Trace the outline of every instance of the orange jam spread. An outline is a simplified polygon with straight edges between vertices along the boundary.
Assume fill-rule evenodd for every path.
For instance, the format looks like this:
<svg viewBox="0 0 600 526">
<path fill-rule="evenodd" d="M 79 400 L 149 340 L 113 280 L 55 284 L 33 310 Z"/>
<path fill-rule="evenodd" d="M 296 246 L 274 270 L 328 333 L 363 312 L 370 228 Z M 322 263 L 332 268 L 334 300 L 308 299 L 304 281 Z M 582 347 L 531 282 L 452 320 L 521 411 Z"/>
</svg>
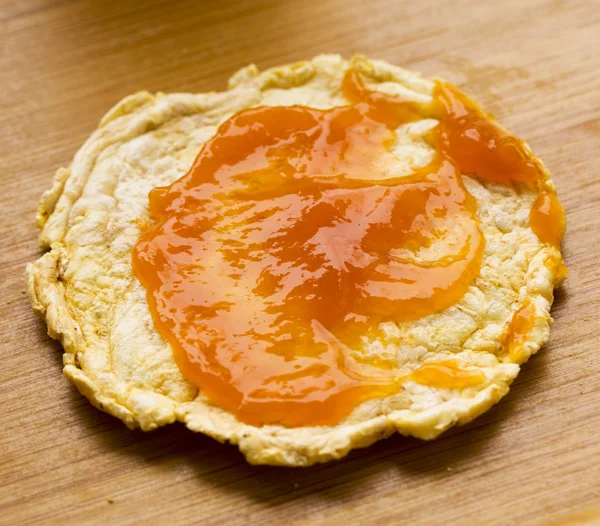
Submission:
<svg viewBox="0 0 600 526">
<path fill-rule="evenodd" d="M 545 177 L 542 169 L 537 160 L 528 153 L 522 141 L 503 130 L 484 112 L 472 101 L 459 92 L 457 88 L 449 84 L 438 83 L 435 92 L 436 101 L 442 106 L 440 141 L 441 148 L 457 163 L 463 173 L 476 175 L 487 180 L 499 182 L 539 182 Z"/>
<path fill-rule="evenodd" d="M 479 370 L 464 370 L 460 368 L 455 360 L 446 360 L 448 361 L 430 362 L 426 362 L 409 376 L 411 380 L 423 385 L 442 388 L 454 388 L 458 389 L 477 386 L 485 380 L 484 374 Z"/>
<path fill-rule="evenodd" d="M 557 246 L 559 245 L 564 235 L 566 223 L 564 209 L 556 197 L 552 194 L 546 191 L 540 192 L 533 205 L 530 212 L 530 222 L 532 229 L 541 241 L 547 243 Z"/>
<path fill-rule="evenodd" d="M 352 104 L 323 111 L 299 106 L 246 109 L 227 120 L 203 147 L 188 173 L 171 185 L 150 192 L 150 211 L 154 221 L 142 234 L 133 252 L 133 268 L 146 292 L 156 328 L 169 341 L 182 374 L 205 393 L 213 403 L 235 414 L 239 420 L 253 425 L 276 424 L 295 426 L 335 424 L 363 401 L 399 392 L 404 377 L 397 366 L 364 356 L 365 341 L 379 336 L 382 322 L 410 320 L 443 310 L 460 300 L 479 271 L 485 241 L 476 219 L 476 202 L 462 184 L 461 171 L 496 181 L 538 181 L 543 174 L 519 141 L 498 128 L 472 102 L 450 85 L 436 84 L 432 104 L 425 105 L 366 90 L 357 72 L 347 73 L 343 90 Z M 399 161 L 392 152 L 398 126 L 430 116 L 441 121 L 426 137 L 437 152 L 429 165 L 406 175 L 393 172 Z M 471 386 L 484 379 L 447 364 L 427 364 L 411 378 L 435 386 L 456 387 Z"/>
<path fill-rule="evenodd" d="M 535 321 L 535 308 L 533 304 L 526 300 L 520 308 L 515 312 L 509 325 L 504 347 L 508 352 L 510 360 L 514 362 L 521 362 L 523 358 L 523 345 L 532 329 Z"/>
</svg>

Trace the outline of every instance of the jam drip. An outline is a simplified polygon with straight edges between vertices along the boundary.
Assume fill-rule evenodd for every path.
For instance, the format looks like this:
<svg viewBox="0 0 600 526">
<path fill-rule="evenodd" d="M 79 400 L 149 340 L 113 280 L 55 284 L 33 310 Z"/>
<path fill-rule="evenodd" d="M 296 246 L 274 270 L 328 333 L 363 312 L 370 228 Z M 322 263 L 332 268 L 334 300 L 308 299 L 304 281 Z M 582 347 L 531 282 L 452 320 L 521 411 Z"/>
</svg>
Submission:
<svg viewBox="0 0 600 526">
<path fill-rule="evenodd" d="M 532 229 L 541 241 L 558 247 L 564 235 L 566 224 L 564 209 L 554 194 L 544 190 L 540 192 L 533 205 L 530 212 L 530 222 Z"/>
<path fill-rule="evenodd" d="M 357 359 L 367 340 L 378 337 L 382 322 L 412 320 L 443 310 L 458 302 L 478 274 L 485 242 L 475 216 L 476 204 L 461 182 L 461 170 L 495 181 L 538 181 L 542 173 L 517 139 L 496 128 L 477 107 L 451 86 L 438 84 L 431 105 L 420 105 L 366 90 L 357 72 L 350 71 L 343 86 L 351 105 L 324 111 L 305 107 L 260 107 L 240 112 L 221 125 L 214 137 L 204 145 L 189 172 L 170 186 L 150 192 L 150 211 L 156 223 L 143 232 L 133 252 L 133 269 L 146 290 L 156 328 L 171 344 L 180 371 L 215 403 L 248 424 L 323 425 L 335 424 L 362 401 L 398 392 L 404 377 L 372 353 Z M 393 172 L 399 161 L 392 153 L 398 126 L 432 116 L 441 122 L 427 137 L 437 152 L 429 165 L 401 177 Z M 474 385 L 484 380 L 445 362 L 412 374 L 415 381 L 448 388 Z"/>
<path fill-rule="evenodd" d="M 528 336 L 533 328 L 535 320 L 535 306 L 527 300 L 523 304 L 514 314 L 508 328 L 508 331 L 504 347 L 507 351 L 511 362 L 521 363 L 524 358 L 524 350 L 523 346 L 526 341 Z"/>
</svg>

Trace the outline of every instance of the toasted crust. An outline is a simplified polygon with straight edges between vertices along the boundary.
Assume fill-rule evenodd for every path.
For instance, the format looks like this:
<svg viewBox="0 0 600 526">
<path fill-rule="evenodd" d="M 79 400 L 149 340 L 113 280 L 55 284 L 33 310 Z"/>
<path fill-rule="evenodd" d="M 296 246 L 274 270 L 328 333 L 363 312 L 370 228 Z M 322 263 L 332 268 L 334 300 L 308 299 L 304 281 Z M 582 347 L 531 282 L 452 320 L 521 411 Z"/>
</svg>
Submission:
<svg viewBox="0 0 600 526">
<path fill-rule="evenodd" d="M 431 440 L 454 424 L 471 421 L 506 394 L 521 365 L 548 339 L 553 290 L 562 279 L 560 251 L 540 242 L 529 227 L 529 209 L 537 194 L 525 188 L 515 188 L 464 177 L 466 186 L 478 201 L 478 215 L 487 243 L 480 274 L 461 301 L 445 311 L 413 322 L 386 325 L 386 342 L 370 341 L 362 352 L 393 353 L 409 371 L 427 360 L 456 358 L 463 367 L 480 369 L 487 379 L 481 386 L 462 389 L 431 388 L 407 381 L 398 395 L 365 402 L 336 426 L 289 428 L 277 426 L 252 427 L 237 420 L 234 415 L 212 405 L 208 399 L 180 375 L 169 346 L 154 328 L 143 289 L 132 273 L 130 252 L 139 235 L 139 224 L 148 220 L 147 197 L 150 188 L 171 183 L 185 173 L 203 143 L 212 136 L 218 125 L 237 111 L 251 106 L 301 104 L 325 109 L 347 103 L 341 92 L 341 78 L 350 64 L 363 74 L 370 88 L 428 101 L 433 84 L 420 76 L 380 61 L 356 57 L 349 62 L 333 54 L 259 73 L 255 66 L 246 67 L 230 78 L 228 90 L 219 93 L 155 95 L 141 92 L 125 98 L 106 114 L 99 127 L 77 153 L 70 168 L 58 170 L 52 188 L 44 194 L 37 214 L 41 246 L 50 250 L 27 268 L 28 286 L 34 309 L 46 319 L 49 334 L 64 346 L 64 373 L 95 406 L 117 417 L 130 427 L 148 430 L 177 421 L 223 442 L 237 444 L 250 463 L 301 466 L 341 458 L 352 449 L 366 446 L 395 432 Z M 535 306 L 535 323 L 517 363 L 512 363 L 501 344 L 513 313 L 527 300 Z M 399 129 L 397 149 L 400 169 L 426 163 L 432 155 L 422 137 L 424 122 Z"/>
</svg>

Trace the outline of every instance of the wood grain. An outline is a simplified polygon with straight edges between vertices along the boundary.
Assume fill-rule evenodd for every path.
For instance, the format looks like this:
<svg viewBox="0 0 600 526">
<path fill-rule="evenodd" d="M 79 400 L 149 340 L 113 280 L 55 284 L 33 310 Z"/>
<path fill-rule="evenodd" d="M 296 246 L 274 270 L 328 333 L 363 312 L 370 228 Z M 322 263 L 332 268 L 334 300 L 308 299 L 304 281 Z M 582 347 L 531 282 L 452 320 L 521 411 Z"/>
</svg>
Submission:
<svg viewBox="0 0 600 526">
<path fill-rule="evenodd" d="M 0 2 L 0 240 L 0 398 L 0 524 L 266 524 L 445 524 L 542 525 L 551 523 L 600 505 L 600 352 L 598 348 L 600 280 L 600 95 L 600 5 L 598 1 L 530 0 L 477 1 L 249 0 L 174 1 L 4 0 Z M 569 227 L 564 247 L 571 274 L 557 296 L 551 342 L 524 367 L 509 396 L 485 416 L 430 443 L 396 436 L 350 455 L 346 460 L 303 470 L 248 466 L 235 448 L 191 433 L 178 424 L 147 434 L 127 430 L 120 422 L 92 408 L 61 374 L 61 348 L 47 337 L 44 324 L 33 315 L 25 292 L 24 266 L 39 256 L 33 215 L 41 192 L 49 187 L 54 170 L 67 164 L 106 110 L 126 94 L 141 89 L 156 91 L 203 91 L 223 88 L 230 73 L 252 61 L 262 68 L 313 56 L 321 52 L 362 53 L 453 81 L 472 93 L 513 131 L 525 138 L 550 169 L 567 210 Z"/>
</svg>

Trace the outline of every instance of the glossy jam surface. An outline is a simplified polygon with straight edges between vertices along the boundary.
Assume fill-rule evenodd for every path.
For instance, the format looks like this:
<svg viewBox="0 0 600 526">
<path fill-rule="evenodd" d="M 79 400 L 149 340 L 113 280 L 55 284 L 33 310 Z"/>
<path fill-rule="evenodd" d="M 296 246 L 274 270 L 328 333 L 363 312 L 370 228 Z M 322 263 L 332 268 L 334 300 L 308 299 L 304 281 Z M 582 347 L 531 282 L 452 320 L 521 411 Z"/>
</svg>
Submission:
<svg viewBox="0 0 600 526">
<path fill-rule="evenodd" d="M 461 170 L 495 181 L 534 181 L 541 176 L 518 140 L 504 133 L 455 88 L 438 84 L 432 105 L 420 105 L 366 90 L 357 73 L 350 72 L 343 83 L 346 96 L 353 104 L 324 111 L 302 107 L 261 107 L 243 111 L 226 121 L 202 149 L 189 172 L 170 186 L 151 191 L 149 207 L 155 223 L 144 231 L 133 252 L 133 269 L 146 290 L 155 326 L 170 343 L 181 372 L 214 402 L 247 423 L 294 426 L 335 424 L 362 401 L 398 392 L 404 378 L 396 365 L 364 352 L 364 340 L 378 337 L 381 322 L 411 320 L 446 309 L 460 299 L 478 273 L 485 241 L 475 218 L 476 204 L 461 182 Z M 436 117 L 440 122 L 427 139 L 437 151 L 431 164 L 410 174 L 396 175 L 393 148 L 397 126 L 426 117 Z M 441 387 L 471 386 L 484 379 L 445 364 L 425 365 L 410 378 Z"/>
<path fill-rule="evenodd" d="M 514 314 L 509 326 L 505 346 L 511 361 L 519 362 L 522 361 L 523 349 L 523 345 L 532 329 L 535 321 L 535 309 L 533 304 L 528 301 L 526 301 Z"/>
<path fill-rule="evenodd" d="M 476 386 L 482 383 L 485 379 L 484 374 L 479 370 L 464 370 L 459 367 L 456 361 L 451 360 L 436 362 L 426 362 L 409 376 L 411 380 L 423 385 L 440 388 L 451 388 L 459 389 Z"/>
<path fill-rule="evenodd" d="M 442 106 L 441 119 L 440 147 L 458 164 L 463 174 L 474 174 L 487 180 L 499 182 L 536 182 L 544 179 L 544 174 L 536 159 L 529 155 L 522 141 L 501 129 L 496 123 L 473 102 L 460 93 L 454 86 L 447 84 L 437 84 L 436 100 Z"/>
<path fill-rule="evenodd" d="M 531 208 L 530 215 L 530 221 L 531 227 L 541 241 L 552 245 L 559 246 L 564 235 L 566 223 L 564 209 L 556 197 L 552 194 L 542 190 L 539 194 Z"/>
</svg>

